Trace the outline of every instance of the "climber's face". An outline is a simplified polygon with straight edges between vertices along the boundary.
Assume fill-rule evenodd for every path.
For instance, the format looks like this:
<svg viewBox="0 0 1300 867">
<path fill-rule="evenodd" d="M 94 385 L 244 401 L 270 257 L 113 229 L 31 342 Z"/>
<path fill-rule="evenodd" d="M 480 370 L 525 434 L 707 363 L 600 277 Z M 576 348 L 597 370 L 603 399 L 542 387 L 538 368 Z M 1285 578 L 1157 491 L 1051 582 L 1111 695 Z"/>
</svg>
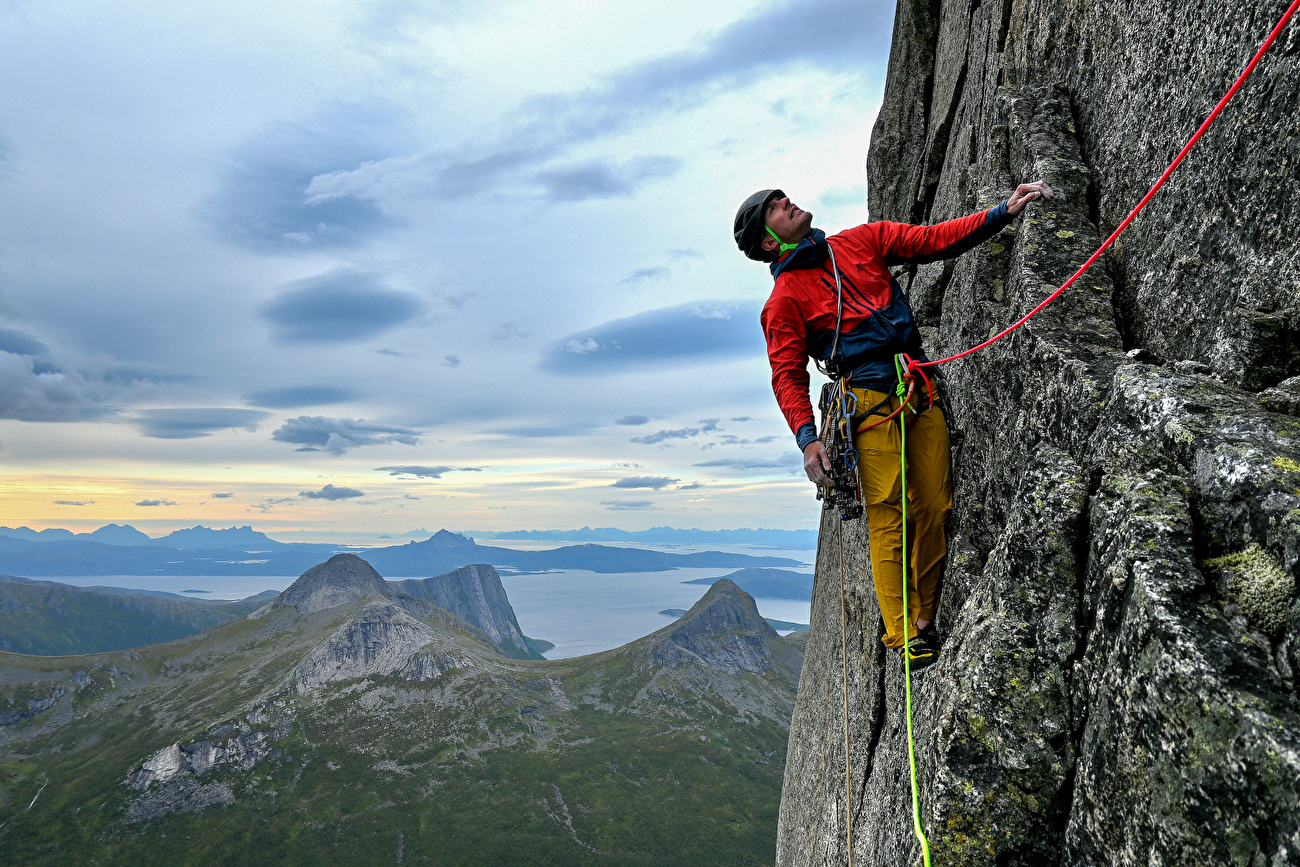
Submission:
<svg viewBox="0 0 1300 867">
<path fill-rule="evenodd" d="M 809 233 L 813 217 L 811 213 L 803 210 L 794 205 L 787 196 L 774 199 L 768 203 L 765 216 L 766 224 L 784 243 L 796 243 Z M 774 250 L 778 248 L 777 241 L 769 234 L 763 241 L 763 249 Z"/>
</svg>

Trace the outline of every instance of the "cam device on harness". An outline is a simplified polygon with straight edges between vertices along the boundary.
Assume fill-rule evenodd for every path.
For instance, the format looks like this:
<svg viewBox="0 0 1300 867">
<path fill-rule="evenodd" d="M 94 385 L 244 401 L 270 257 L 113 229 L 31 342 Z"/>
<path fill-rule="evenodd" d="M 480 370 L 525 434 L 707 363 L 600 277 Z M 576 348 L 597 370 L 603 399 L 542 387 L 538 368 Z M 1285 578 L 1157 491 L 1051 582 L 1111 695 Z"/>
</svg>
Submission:
<svg viewBox="0 0 1300 867">
<path fill-rule="evenodd" d="M 839 271 L 835 261 L 833 248 L 828 245 L 837 292 L 837 323 L 830 356 L 826 366 L 816 363 L 823 374 L 837 378 L 822 387 L 819 404 L 822 414 L 821 440 L 826 451 L 830 466 L 831 487 L 817 486 L 817 498 L 823 501 L 823 510 L 839 509 L 841 521 L 860 519 L 864 512 L 858 473 L 858 455 L 854 446 L 857 400 L 845 376 L 836 376 L 837 361 L 836 357 L 843 312 L 843 290 Z"/>
<path fill-rule="evenodd" d="M 858 519 L 864 512 L 857 470 L 858 455 L 853 443 L 856 396 L 846 385 L 846 380 L 842 378 L 823 386 L 819 403 L 822 413 L 822 441 L 830 463 L 829 476 L 834 486 L 828 488 L 818 485 L 817 498 L 823 501 L 823 509 L 828 510 L 838 508 L 843 521 Z"/>
</svg>

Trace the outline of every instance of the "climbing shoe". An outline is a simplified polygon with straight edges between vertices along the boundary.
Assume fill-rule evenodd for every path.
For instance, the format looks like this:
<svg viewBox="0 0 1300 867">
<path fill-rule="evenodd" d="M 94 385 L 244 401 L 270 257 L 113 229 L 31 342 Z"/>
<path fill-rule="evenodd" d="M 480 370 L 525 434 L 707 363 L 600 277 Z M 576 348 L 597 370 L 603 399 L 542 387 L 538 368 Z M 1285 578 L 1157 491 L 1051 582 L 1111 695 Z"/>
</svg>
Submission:
<svg viewBox="0 0 1300 867">
<path fill-rule="evenodd" d="M 940 647 L 941 643 L 937 632 L 931 624 L 914 636 L 904 650 L 908 655 L 908 661 L 912 672 L 916 672 L 924 669 L 937 662 L 940 656 Z"/>
</svg>

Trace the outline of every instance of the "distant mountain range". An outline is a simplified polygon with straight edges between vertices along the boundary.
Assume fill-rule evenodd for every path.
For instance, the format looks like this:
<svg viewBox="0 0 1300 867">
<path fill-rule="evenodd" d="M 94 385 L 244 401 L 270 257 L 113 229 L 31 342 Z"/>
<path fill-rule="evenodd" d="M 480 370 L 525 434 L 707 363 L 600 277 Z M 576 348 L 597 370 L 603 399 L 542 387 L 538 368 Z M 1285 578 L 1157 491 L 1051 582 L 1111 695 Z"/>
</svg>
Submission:
<svg viewBox="0 0 1300 867">
<path fill-rule="evenodd" d="M 467 535 L 480 539 L 513 540 L 545 540 L 599 542 L 635 542 L 650 543 L 750 545 L 795 550 L 816 550 L 817 530 L 790 530 L 750 528 L 716 530 L 680 529 L 666 526 L 654 527 L 641 531 L 628 531 L 615 528 L 593 528 L 585 527 L 574 530 L 465 531 Z"/>
<path fill-rule="evenodd" d="M 814 578 L 813 574 L 768 568 L 744 568 L 723 577 L 733 581 L 748 593 L 754 596 L 768 598 L 811 600 Z M 682 582 L 686 584 L 708 584 L 717 579 L 697 579 Z"/>
<path fill-rule="evenodd" d="M 133 538 L 134 528 L 111 525 L 92 534 L 52 539 L 23 527 L 0 537 L 0 572 L 28 577 L 120 575 L 297 575 L 340 550 L 338 546 L 298 543 L 279 543 L 247 527 L 216 530 L 200 527 L 178 531 L 145 544 L 122 545 L 102 542 L 102 538 Z M 792 559 L 713 552 L 678 554 L 590 544 L 568 546 L 546 551 L 522 551 L 478 545 L 470 538 L 441 529 L 427 540 L 384 548 L 344 549 L 363 554 L 374 567 L 389 576 L 420 577 L 442 574 L 470 564 L 483 563 L 529 572 L 562 569 L 587 570 L 606 573 L 660 571 L 686 567 L 727 568 L 800 565 Z M 23 534 L 41 536 L 41 541 L 23 538 Z"/>
<path fill-rule="evenodd" d="M 638 542 L 656 544 L 712 544 L 745 545 L 793 550 L 816 550 L 817 531 L 749 528 L 715 530 L 685 529 L 662 526 L 640 531 L 629 531 L 616 528 L 584 528 L 574 530 L 461 531 L 460 535 L 483 540 L 539 540 L 597 542 Z M 280 543 L 248 526 L 217 530 L 200 526 L 176 531 L 155 539 L 128 525 L 109 524 L 90 533 L 79 533 L 57 528 L 35 531 L 25 526 L 16 528 L 0 527 L 0 536 L 38 542 L 78 539 L 87 539 L 115 545 L 160 545 L 176 548 L 219 548 L 240 549 Z M 388 535 L 377 535 L 377 539 L 394 538 Z M 409 538 L 417 533 L 401 534 Z"/>
<path fill-rule="evenodd" d="M 75 534 L 65 529 L 52 528 L 36 532 L 25 526 L 17 528 L 0 527 L 0 537 L 36 542 L 49 542 L 82 539 L 118 546 L 135 546 L 154 545 L 179 549 L 245 549 L 252 547 L 281 545 L 261 532 L 254 531 L 248 526 L 218 530 L 200 526 L 179 530 L 158 538 L 151 537 L 131 526 L 111 523 L 92 532 Z"/>
<path fill-rule="evenodd" d="M 788 731 L 805 638 L 780 638 L 760 617 L 752 599 L 731 581 L 717 581 L 683 617 L 652 634 L 606 653 L 556 661 L 510 659 L 481 628 L 428 601 L 476 594 L 489 584 L 484 567 L 445 586 L 386 581 L 357 556 L 343 553 L 306 571 L 289 589 L 251 614 L 189 638 L 111 653 L 53 657 L 0 654 L 0 825 L 5 864 L 309 864 L 606 865 L 771 863 Z"/>
</svg>

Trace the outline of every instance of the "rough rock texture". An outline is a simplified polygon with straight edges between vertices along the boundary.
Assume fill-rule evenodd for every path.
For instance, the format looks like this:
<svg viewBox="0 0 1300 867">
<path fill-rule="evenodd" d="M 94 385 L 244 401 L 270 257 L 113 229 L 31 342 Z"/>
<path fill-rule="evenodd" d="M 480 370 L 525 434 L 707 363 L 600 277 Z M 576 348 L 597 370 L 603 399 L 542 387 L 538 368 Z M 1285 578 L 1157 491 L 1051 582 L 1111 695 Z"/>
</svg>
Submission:
<svg viewBox="0 0 1300 867">
<path fill-rule="evenodd" d="M 305 676 L 314 682 L 327 669 L 352 671 L 357 665 L 376 671 L 391 662 L 386 653 L 406 660 L 418 646 L 420 628 L 415 619 L 400 616 L 400 612 L 439 619 L 438 609 L 451 613 L 470 626 L 472 635 L 511 657 L 522 659 L 543 659 L 534 646 L 549 647 L 523 635 L 495 568 L 486 564 L 470 565 L 433 578 L 387 582 L 364 559 L 352 554 L 339 554 L 305 572 L 271 604 L 253 615 L 259 619 L 291 607 L 302 615 L 312 615 L 364 599 L 383 600 L 390 604 L 373 612 L 363 609 L 361 620 L 340 630 L 322 659 L 304 661 L 313 672 Z M 427 660 L 418 667 L 420 680 L 435 676 L 440 664 Z M 362 676 L 355 672 L 341 677 Z"/>
<path fill-rule="evenodd" d="M 514 658 L 542 658 L 531 650 L 529 640 L 522 632 L 509 603 L 499 575 L 494 567 L 484 564 L 466 566 L 440 576 L 424 579 L 412 579 L 390 582 L 390 586 L 406 594 L 426 600 L 450 612 L 487 633 L 496 645 Z"/>
<path fill-rule="evenodd" d="M 293 676 L 299 693 L 307 694 L 330 682 L 355 679 L 374 674 L 393 674 L 407 667 L 421 650 L 430 644 L 438 649 L 455 646 L 455 640 L 390 602 L 377 600 L 356 611 L 323 642 L 316 646 L 296 668 Z M 427 679 L 427 670 L 422 667 L 419 674 Z"/>
<path fill-rule="evenodd" d="M 659 631 L 663 637 L 651 656 L 655 665 L 674 665 L 693 663 L 735 674 L 745 671 L 760 673 L 773 667 L 776 662 L 767 642 L 779 636 L 759 613 L 753 599 L 729 579 L 720 579 L 713 584 L 708 592 L 681 618 L 668 629 Z"/>
<path fill-rule="evenodd" d="M 955 426 L 966 433 L 955 464 L 956 507 L 939 621 L 947 640 L 941 664 L 916 678 L 913 702 L 923 817 L 936 865 L 1300 864 L 1300 598 L 1300 440 L 1297 327 L 1300 322 L 1300 25 L 1294 22 L 1227 113 L 1104 261 L 1016 335 L 945 370 Z M 1059 193 L 964 258 L 900 273 L 936 358 L 975 344 L 1015 320 L 1069 276 L 1133 206 L 1241 69 L 1287 4 L 1216 5 L 1204 2 L 900 0 L 884 103 L 868 157 L 871 218 L 933 223 L 996 204 L 1016 182 L 1045 177 Z M 911 829 L 901 666 L 878 642 L 881 628 L 865 552 L 867 527 L 826 518 L 822 527 L 812 624 L 792 726 L 778 837 L 778 865 L 846 864 L 844 707 L 840 618 L 840 547 L 843 543 L 854 864 L 912 865 L 919 854 Z"/>
<path fill-rule="evenodd" d="M 384 580 L 364 559 L 352 554 L 336 554 L 327 561 L 308 570 L 280 595 L 277 605 L 295 607 L 302 614 L 311 614 L 368 596 L 388 597 L 392 591 Z"/>
</svg>

